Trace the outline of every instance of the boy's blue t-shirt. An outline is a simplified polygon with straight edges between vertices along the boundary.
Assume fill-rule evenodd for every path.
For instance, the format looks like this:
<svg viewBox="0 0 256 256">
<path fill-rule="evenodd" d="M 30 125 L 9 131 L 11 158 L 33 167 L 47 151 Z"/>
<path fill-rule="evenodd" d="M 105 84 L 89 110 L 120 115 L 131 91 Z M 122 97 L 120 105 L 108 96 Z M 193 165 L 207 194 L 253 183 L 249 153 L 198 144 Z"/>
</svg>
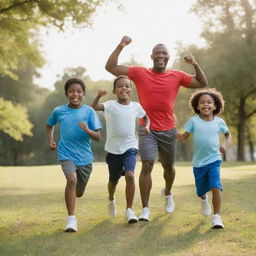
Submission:
<svg viewBox="0 0 256 256">
<path fill-rule="evenodd" d="M 228 128 L 225 122 L 222 118 L 216 117 L 211 121 L 205 121 L 198 116 L 192 116 L 187 122 L 184 127 L 185 131 L 193 134 L 193 167 L 202 167 L 208 164 L 222 159 L 221 154 L 219 149 L 220 147 L 220 138 L 219 134 L 224 132 L 224 134 L 228 132 Z"/>
<path fill-rule="evenodd" d="M 96 113 L 92 108 L 87 105 L 82 105 L 80 108 L 76 109 L 69 108 L 68 105 L 62 105 L 55 108 L 52 112 L 48 119 L 47 123 L 49 126 L 53 126 L 58 123 L 60 124 L 60 137 L 58 145 L 58 160 L 69 160 L 73 161 L 75 165 L 79 166 L 83 166 L 92 163 L 93 159 L 93 154 L 91 148 L 91 140 L 90 136 L 79 127 L 79 122 L 85 122 L 90 130 L 97 130 L 102 128 L 100 121 Z"/>
</svg>

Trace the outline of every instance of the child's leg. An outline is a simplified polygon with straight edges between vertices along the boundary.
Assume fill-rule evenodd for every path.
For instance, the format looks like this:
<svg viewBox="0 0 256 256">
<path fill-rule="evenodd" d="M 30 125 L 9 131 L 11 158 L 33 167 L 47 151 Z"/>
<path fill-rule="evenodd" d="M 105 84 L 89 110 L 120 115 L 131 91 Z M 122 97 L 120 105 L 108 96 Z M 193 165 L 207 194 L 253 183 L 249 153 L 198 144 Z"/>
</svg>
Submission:
<svg viewBox="0 0 256 256">
<path fill-rule="evenodd" d="M 77 179 L 76 192 L 76 196 L 78 197 L 82 197 L 82 195 L 83 195 L 88 182 L 92 171 L 92 164 L 88 164 L 90 165 L 82 166 L 77 166 Z"/>
<path fill-rule="evenodd" d="M 213 206 L 214 214 L 220 214 L 221 204 L 221 190 L 217 188 L 213 188 L 211 189 L 212 193 L 212 202 Z"/>
<path fill-rule="evenodd" d="M 214 214 L 219 214 L 221 206 L 221 195 L 222 187 L 220 179 L 220 169 L 221 161 L 216 161 L 212 163 L 211 166 L 209 173 L 209 181 L 212 193 L 212 201 L 214 212 Z"/>
<path fill-rule="evenodd" d="M 75 211 L 75 207 L 76 193 L 76 187 L 77 181 L 76 172 L 74 172 L 66 174 L 67 184 L 66 182 L 65 195 L 65 200 L 68 213 L 69 217 L 71 215 L 74 215 Z"/>
<path fill-rule="evenodd" d="M 118 181 L 113 182 L 109 181 L 108 184 L 108 190 L 109 196 L 109 200 L 112 201 L 114 200 L 114 196 L 116 189 L 116 187 L 118 183 Z"/>
<path fill-rule="evenodd" d="M 135 184 L 134 175 L 133 171 L 125 171 L 126 188 L 125 190 L 126 194 L 127 209 L 130 208 L 132 208 L 133 202 L 135 191 Z"/>
</svg>

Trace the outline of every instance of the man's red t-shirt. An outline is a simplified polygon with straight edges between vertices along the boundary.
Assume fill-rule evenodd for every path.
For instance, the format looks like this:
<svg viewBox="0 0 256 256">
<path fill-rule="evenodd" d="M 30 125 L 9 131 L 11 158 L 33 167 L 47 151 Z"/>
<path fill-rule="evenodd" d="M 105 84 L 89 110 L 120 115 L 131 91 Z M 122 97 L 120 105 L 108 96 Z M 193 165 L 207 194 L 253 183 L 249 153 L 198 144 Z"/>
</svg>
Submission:
<svg viewBox="0 0 256 256">
<path fill-rule="evenodd" d="M 169 130 L 175 127 L 174 110 L 174 106 L 175 102 L 178 92 L 180 86 L 189 87 L 193 77 L 190 75 L 184 72 L 176 70 L 168 70 L 164 73 L 157 73 L 149 69 L 141 67 L 129 67 L 128 72 L 128 77 L 135 83 L 139 97 L 140 103 L 146 112 L 150 119 L 150 129 L 158 131 L 164 131 Z M 139 122 L 144 126 L 144 119 Z"/>
</svg>

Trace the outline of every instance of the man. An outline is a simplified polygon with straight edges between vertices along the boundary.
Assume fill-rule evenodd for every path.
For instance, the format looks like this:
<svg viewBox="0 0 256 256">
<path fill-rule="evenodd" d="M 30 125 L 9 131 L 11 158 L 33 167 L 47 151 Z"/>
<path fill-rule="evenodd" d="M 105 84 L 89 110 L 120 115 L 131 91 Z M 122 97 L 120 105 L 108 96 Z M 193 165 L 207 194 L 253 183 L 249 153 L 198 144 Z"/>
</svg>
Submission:
<svg viewBox="0 0 256 256">
<path fill-rule="evenodd" d="M 164 170 L 165 187 L 162 192 L 166 200 L 166 205 L 165 210 L 169 213 L 173 212 L 174 208 L 174 203 L 171 191 L 175 176 L 175 170 L 174 166 L 176 147 L 176 140 L 175 135 L 176 133 L 174 115 L 174 105 L 180 85 L 189 88 L 199 88 L 207 86 L 208 83 L 206 77 L 198 64 L 192 55 L 188 56 L 184 58 L 187 63 L 193 65 L 197 75 L 192 76 L 181 71 L 168 70 L 166 67 L 170 57 L 169 52 L 166 46 L 162 44 L 157 44 L 152 51 L 151 58 L 153 61 L 153 67 L 149 69 L 140 67 L 129 67 L 118 64 L 118 58 L 124 47 L 132 41 L 130 37 L 124 36 L 121 41 L 112 53 L 107 61 L 105 69 L 116 76 L 126 75 L 135 83 L 137 90 L 140 102 L 150 119 L 150 135 L 145 135 L 142 130 L 144 124 L 142 119 L 139 129 L 139 148 L 142 164 L 142 168 L 139 179 L 139 183 L 143 210 L 138 220 L 147 221 L 150 219 L 149 198 L 152 185 L 151 173 L 154 165 L 154 161 L 158 154 L 159 158 Z"/>
</svg>

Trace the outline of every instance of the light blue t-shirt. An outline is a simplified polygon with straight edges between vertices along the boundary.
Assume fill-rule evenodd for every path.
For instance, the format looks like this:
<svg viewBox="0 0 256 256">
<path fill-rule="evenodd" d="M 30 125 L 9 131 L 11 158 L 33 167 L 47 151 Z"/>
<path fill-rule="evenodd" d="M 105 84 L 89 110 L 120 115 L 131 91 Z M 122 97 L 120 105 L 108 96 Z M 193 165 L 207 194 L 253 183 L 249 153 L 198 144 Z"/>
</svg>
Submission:
<svg viewBox="0 0 256 256">
<path fill-rule="evenodd" d="M 93 154 L 91 148 L 91 140 L 90 136 L 79 127 L 79 122 L 85 122 L 90 130 L 97 130 L 102 128 L 100 121 L 96 113 L 92 108 L 87 105 L 83 105 L 77 109 L 69 108 L 68 105 L 62 105 L 55 108 L 52 112 L 48 119 L 47 123 L 49 126 L 53 126 L 58 123 L 60 124 L 60 137 L 58 145 L 58 160 L 69 160 L 73 161 L 76 166 L 83 166 L 92 163 L 93 159 Z"/>
<path fill-rule="evenodd" d="M 220 133 L 224 133 L 224 134 L 228 132 L 228 128 L 225 122 L 222 118 L 216 117 L 211 121 L 205 121 L 198 116 L 192 116 L 187 122 L 184 127 L 185 131 L 193 134 L 193 167 L 202 167 L 207 165 L 218 160 L 222 160 L 221 155 L 219 148 L 220 148 Z"/>
</svg>

